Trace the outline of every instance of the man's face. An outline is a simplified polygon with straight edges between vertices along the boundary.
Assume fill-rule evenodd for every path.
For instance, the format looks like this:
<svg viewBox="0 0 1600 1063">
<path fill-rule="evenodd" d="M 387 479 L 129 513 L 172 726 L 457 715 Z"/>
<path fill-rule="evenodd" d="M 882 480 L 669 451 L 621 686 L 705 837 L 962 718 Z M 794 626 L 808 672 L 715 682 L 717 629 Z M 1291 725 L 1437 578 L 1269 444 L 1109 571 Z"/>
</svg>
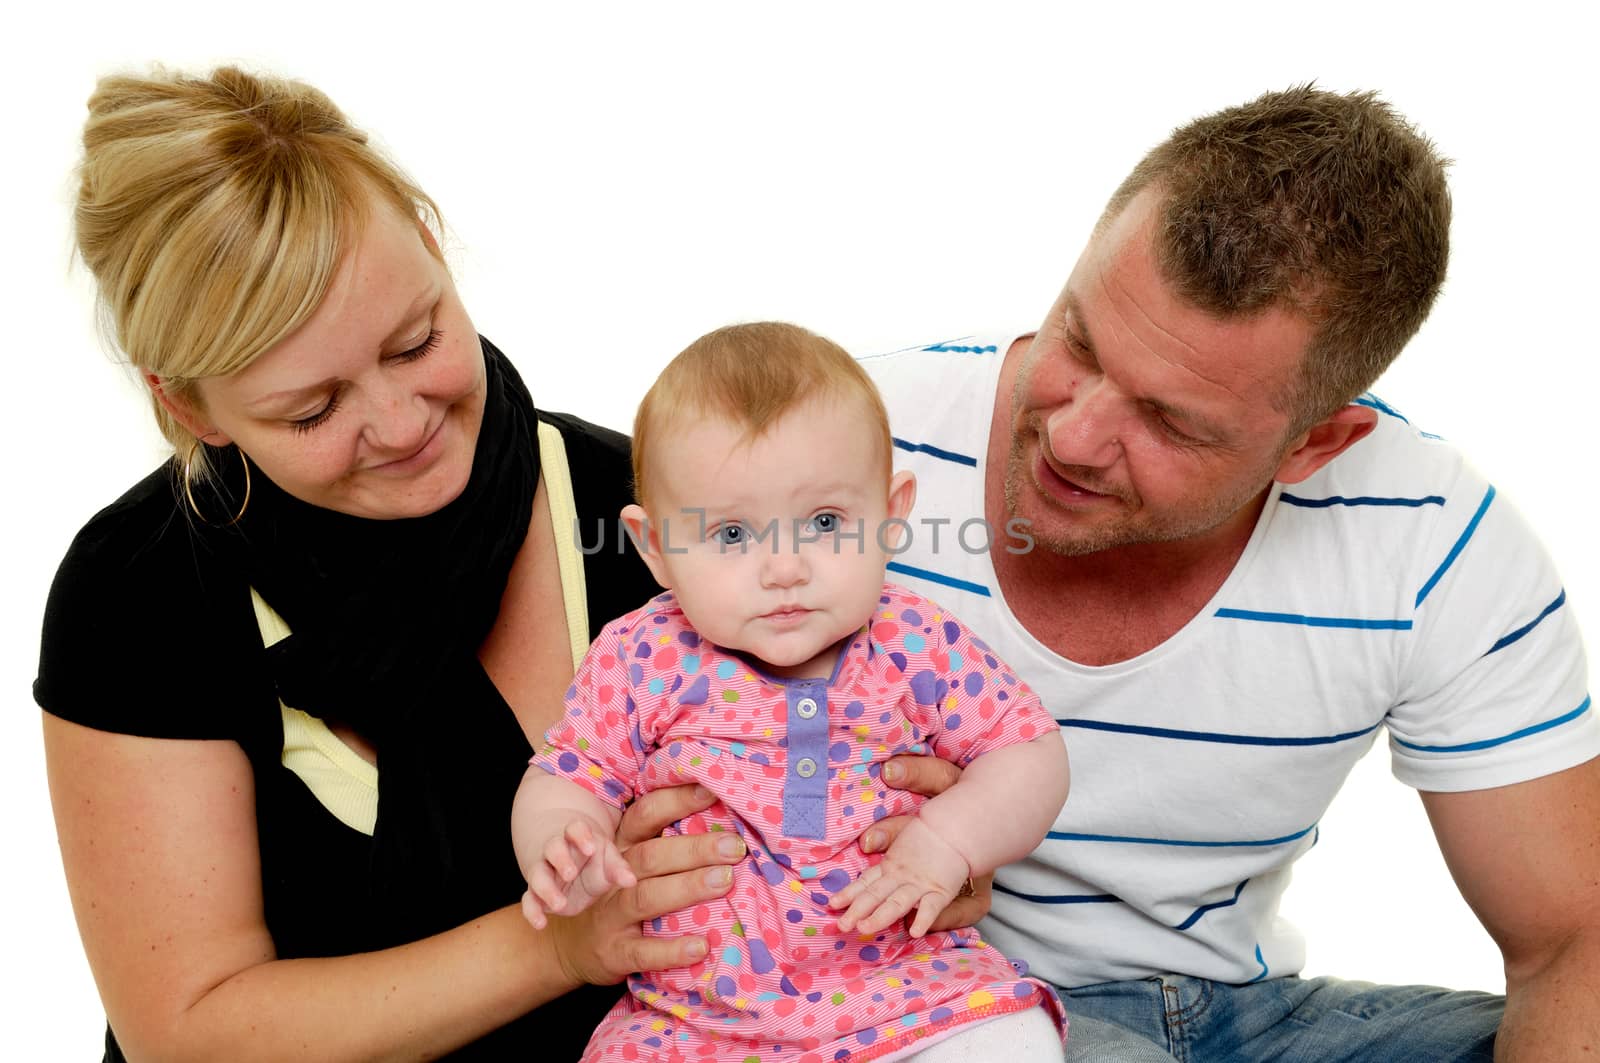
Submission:
<svg viewBox="0 0 1600 1063">
<path fill-rule="evenodd" d="M 1269 485 L 1286 453 L 1289 417 L 1272 404 L 1290 385 L 1313 331 L 1305 317 L 1278 307 L 1236 320 L 1221 320 L 1181 300 L 1160 273 L 1152 238 L 1160 200 L 1146 189 L 1092 238 L 1019 367 L 1012 403 L 1012 433 L 1005 483 L 1007 515 L 1031 520 L 1030 532 L 1042 546 L 1062 555 L 1081 555 L 1133 544 L 1200 539 L 1245 516 L 1246 507 Z"/>
</svg>

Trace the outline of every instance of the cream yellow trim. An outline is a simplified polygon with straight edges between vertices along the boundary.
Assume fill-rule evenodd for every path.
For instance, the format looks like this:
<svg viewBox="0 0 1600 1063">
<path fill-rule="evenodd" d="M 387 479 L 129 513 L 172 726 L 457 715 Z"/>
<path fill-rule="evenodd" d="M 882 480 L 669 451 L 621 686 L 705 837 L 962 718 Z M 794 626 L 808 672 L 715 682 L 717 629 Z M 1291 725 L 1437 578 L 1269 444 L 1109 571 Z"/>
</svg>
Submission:
<svg viewBox="0 0 1600 1063">
<path fill-rule="evenodd" d="M 577 514 L 564 442 L 558 429 L 541 421 L 538 426 L 541 465 L 555 538 L 558 569 L 560 575 L 568 636 L 575 670 L 579 667 L 589 647 L 586 590 L 583 561 L 576 544 Z"/>
<path fill-rule="evenodd" d="M 279 701 L 284 739 L 281 762 L 302 781 L 322 805 L 345 825 L 370 836 L 375 830 L 378 799 L 378 770 L 337 737 L 321 719 L 286 705 Z M 288 625 L 252 587 L 252 604 L 264 645 L 269 647 L 291 634 Z"/>
</svg>

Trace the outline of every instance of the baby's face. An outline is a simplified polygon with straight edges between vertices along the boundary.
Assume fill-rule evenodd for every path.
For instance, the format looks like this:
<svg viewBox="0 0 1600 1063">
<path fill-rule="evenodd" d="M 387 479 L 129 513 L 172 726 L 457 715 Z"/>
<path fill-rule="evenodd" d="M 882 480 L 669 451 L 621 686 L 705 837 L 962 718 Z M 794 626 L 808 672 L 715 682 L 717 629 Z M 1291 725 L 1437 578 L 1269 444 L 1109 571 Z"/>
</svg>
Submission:
<svg viewBox="0 0 1600 1063">
<path fill-rule="evenodd" d="M 747 442 L 745 427 L 719 417 L 699 417 L 670 427 L 650 456 L 649 530 L 652 544 L 645 557 L 660 584 L 674 591 L 684 614 L 702 636 L 722 647 L 749 653 L 779 677 L 825 677 L 831 673 L 840 641 L 862 627 L 878 605 L 889 551 L 899 539 L 890 518 L 905 519 L 914 495 L 910 474 L 902 473 L 891 484 L 886 477 L 887 458 L 869 417 L 850 401 L 818 399 L 791 410 L 759 438 Z"/>
</svg>

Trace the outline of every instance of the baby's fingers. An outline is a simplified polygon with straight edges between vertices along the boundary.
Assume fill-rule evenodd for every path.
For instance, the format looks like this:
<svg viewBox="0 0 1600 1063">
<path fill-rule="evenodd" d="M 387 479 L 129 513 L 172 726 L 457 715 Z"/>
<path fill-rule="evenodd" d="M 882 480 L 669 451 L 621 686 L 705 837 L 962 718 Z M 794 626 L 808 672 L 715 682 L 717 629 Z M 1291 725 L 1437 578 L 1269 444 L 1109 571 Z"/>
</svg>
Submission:
<svg viewBox="0 0 1600 1063">
<path fill-rule="evenodd" d="M 912 938 L 920 938 L 927 934 L 938 917 L 948 905 L 950 898 L 935 892 L 927 892 L 916 900 L 916 915 L 912 922 L 909 932 Z"/>
<path fill-rule="evenodd" d="M 562 883 L 572 882 L 581 868 L 575 857 L 574 849 L 564 834 L 551 838 L 544 846 L 541 855 L 545 864 Z"/>
<path fill-rule="evenodd" d="M 604 864 L 606 879 L 613 886 L 620 888 L 628 888 L 636 885 L 638 880 L 625 858 L 616 846 L 608 841 L 604 845 L 599 858 Z"/>
<path fill-rule="evenodd" d="M 521 900 L 521 910 L 526 920 L 536 929 L 543 929 L 547 924 L 547 920 L 541 905 L 530 889 L 523 894 Z"/>
<path fill-rule="evenodd" d="M 566 894 L 568 886 L 567 881 L 556 874 L 548 863 L 541 863 L 533 872 L 528 884 L 529 893 L 543 908 L 545 912 L 554 913 L 563 911 L 567 902 Z M 543 924 L 535 922 L 535 927 Z"/>
<path fill-rule="evenodd" d="M 564 833 L 567 842 L 585 857 L 593 856 L 596 851 L 596 843 L 593 832 L 586 820 L 580 819 L 574 819 L 567 827 Z"/>
<path fill-rule="evenodd" d="M 873 934 L 884 929 L 903 917 L 917 903 L 921 895 L 919 887 L 911 884 L 902 884 L 876 904 L 870 912 L 856 913 L 853 908 L 847 915 L 856 918 L 860 934 Z M 841 927 L 845 921 L 841 919 Z"/>
<path fill-rule="evenodd" d="M 870 867 L 844 888 L 831 896 L 827 907 L 836 910 L 852 906 L 858 897 L 867 891 L 871 884 L 880 877 L 881 873 L 877 867 Z"/>
</svg>

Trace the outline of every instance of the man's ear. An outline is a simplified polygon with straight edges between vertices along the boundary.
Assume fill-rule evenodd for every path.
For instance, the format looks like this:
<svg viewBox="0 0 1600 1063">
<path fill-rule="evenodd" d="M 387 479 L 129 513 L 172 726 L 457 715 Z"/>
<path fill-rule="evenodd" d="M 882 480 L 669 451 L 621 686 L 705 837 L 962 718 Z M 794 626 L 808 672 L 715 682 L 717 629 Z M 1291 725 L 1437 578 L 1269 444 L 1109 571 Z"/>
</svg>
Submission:
<svg viewBox="0 0 1600 1063">
<path fill-rule="evenodd" d="M 621 509 L 620 516 L 627 533 L 658 584 L 668 590 L 673 590 L 662 554 L 658 528 L 652 523 L 647 511 L 637 504 L 631 504 Z"/>
<path fill-rule="evenodd" d="M 1371 432 L 1375 428 L 1379 414 L 1372 408 L 1356 405 L 1347 405 L 1303 433 L 1283 459 L 1274 476 L 1276 481 L 1286 484 L 1300 483 Z"/>
<path fill-rule="evenodd" d="M 891 550 L 899 546 L 905 530 L 904 524 L 913 508 L 916 495 L 916 483 L 914 474 L 907 469 L 894 474 L 890 482 L 888 494 L 887 520 L 890 524 L 887 536 L 880 536 L 879 542 L 885 542 Z"/>
<path fill-rule="evenodd" d="M 153 373 L 146 373 L 143 380 L 166 411 L 186 429 L 197 438 L 213 446 L 225 446 L 232 442 L 231 437 L 219 429 L 206 418 L 200 408 L 188 396 L 171 394 L 157 375 Z"/>
</svg>

